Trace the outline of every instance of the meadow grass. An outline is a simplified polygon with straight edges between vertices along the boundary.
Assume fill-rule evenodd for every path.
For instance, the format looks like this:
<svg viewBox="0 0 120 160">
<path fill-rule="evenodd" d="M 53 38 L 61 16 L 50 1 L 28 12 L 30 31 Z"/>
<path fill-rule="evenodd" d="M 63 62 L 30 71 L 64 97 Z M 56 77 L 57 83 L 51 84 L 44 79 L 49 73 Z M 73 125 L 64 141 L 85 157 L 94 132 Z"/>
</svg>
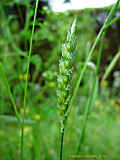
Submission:
<svg viewBox="0 0 120 160">
<path fill-rule="evenodd" d="M 85 70 L 86 71 L 88 63 L 90 60 L 95 49 L 95 48 L 99 41 L 100 41 L 100 46 L 98 54 L 97 63 L 96 71 L 95 72 L 94 76 L 93 85 L 91 93 L 91 96 L 89 98 L 88 103 L 85 110 L 81 133 L 78 146 L 77 147 L 77 154 L 79 154 L 81 147 L 82 144 L 84 139 L 86 126 L 87 126 L 87 121 L 89 112 L 91 109 L 91 108 L 95 101 L 95 97 L 97 92 L 98 86 L 98 77 L 100 62 L 102 53 L 104 38 L 106 32 L 109 26 L 114 22 L 117 20 L 115 20 L 111 22 L 112 18 L 114 15 L 116 11 L 119 4 L 119 0 L 118 0 L 114 6 L 113 6 L 104 23 L 103 26 L 100 31 L 90 51 L 84 65 L 83 64 L 83 69 L 82 69 L 78 80 L 75 87 L 71 101 L 70 105 L 68 106 L 66 111 L 64 113 L 64 118 L 65 116 L 67 120 L 68 115 L 71 111 L 71 108 L 77 95 L 77 94 L 79 87 L 79 86 L 84 75 Z M 63 141 L 65 126 L 64 126 L 62 130 L 61 142 L 60 159 L 61 160 L 62 160 L 62 155 Z M 115 59 L 112 64 L 115 63 Z M 119 18 L 118 16 L 117 21 Z M 69 104 L 69 102 L 66 103 Z M 101 42 L 100 40 L 101 38 Z M 118 55 L 117 56 L 118 58 Z"/>
<path fill-rule="evenodd" d="M 83 122 L 81 125 L 81 133 L 79 138 L 79 142 L 76 149 L 76 154 L 78 154 L 81 150 L 81 145 L 83 144 L 85 137 L 85 131 L 87 126 L 88 116 L 92 111 L 92 108 L 94 103 L 96 99 L 97 93 L 99 86 L 99 79 L 98 72 L 99 74 L 100 63 L 102 52 L 105 34 L 109 28 L 112 24 L 119 20 L 119 16 L 116 18 L 112 19 L 113 16 L 117 9 L 119 2 L 119 0 L 116 3 L 113 7 L 107 17 L 105 22 L 98 35 L 92 47 L 89 52 L 85 62 L 82 66 L 83 67 L 81 71 L 78 79 L 72 94 L 71 91 L 72 84 L 70 81 L 72 74 L 71 70 L 72 66 L 72 53 L 75 49 L 74 44 L 75 46 L 74 36 L 76 21 L 77 20 L 74 21 L 70 31 L 68 32 L 67 39 L 63 48 L 62 54 L 62 58 L 60 62 L 60 73 L 58 77 L 58 85 L 61 81 L 61 86 L 59 86 L 58 93 L 58 99 L 59 105 L 58 110 L 60 114 L 61 120 L 61 143 L 59 159 L 62 160 L 63 158 L 62 154 L 63 152 L 64 135 L 64 131 L 66 127 L 66 122 L 68 117 L 71 112 L 71 109 L 74 103 L 77 96 L 78 91 L 80 84 L 87 69 L 88 64 L 92 57 L 94 51 L 98 43 L 99 42 L 100 42 L 100 46 L 99 48 L 97 62 L 95 70 L 93 70 L 94 76 L 94 78 L 92 84 L 91 96 L 89 97 L 87 105 L 85 108 L 85 110 L 83 118 Z M 6 30 L 8 31 L 7 34 L 8 38 L 11 37 L 10 40 L 10 44 L 11 42 L 13 48 L 18 54 L 22 55 L 27 58 L 27 76 L 25 85 L 24 90 L 24 100 L 23 111 L 22 118 L 20 115 L 17 109 L 13 94 L 11 91 L 9 84 L 4 71 L 4 68 L 0 62 L 0 73 L 4 86 L 5 86 L 13 106 L 14 110 L 19 126 L 21 129 L 21 160 L 25 159 L 24 158 L 24 128 L 25 124 L 32 124 L 35 122 L 25 120 L 25 111 L 27 103 L 28 93 L 29 73 L 32 50 L 33 38 L 35 27 L 36 18 L 39 0 L 36 0 L 36 4 L 33 23 L 31 36 L 30 41 L 30 47 L 28 56 L 27 56 L 20 50 L 14 44 L 13 38 L 8 26 L 7 25 L 7 21 L 5 25 L 6 26 L 7 26 Z M 120 55 L 120 54 L 119 50 L 113 60 L 107 68 L 105 73 L 102 79 L 106 79 L 112 70 L 116 63 Z M 17 120 L 13 117 L 1 116 L 2 119 L 6 119 L 8 121 L 15 121 Z M 4 16 L 4 12 L 1 6 L 0 7 L 0 8 Z M 35 128 L 33 129 L 37 132 L 40 131 Z M 21 15 L 20 11 L 18 5 L 19 14 Z M 38 152 L 39 148 L 36 148 L 37 152 Z M 22 18 L 21 21 L 23 21 Z M 68 54 L 70 53 L 71 55 Z"/>
<path fill-rule="evenodd" d="M 85 131 L 86 129 L 87 123 L 89 112 L 91 109 L 95 101 L 95 98 L 97 94 L 96 95 L 98 88 L 99 80 L 98 76 L 99 72 L 100 62 L 102 54 L 104 39 L 106 33 L 109 25 L 107 24 L 111 24 L 112 17 L 113 17 L 116 11 L 119 4 L 119 0 L 118 0 L 111 10 L 103 25 L 103 26 L 100 31 L 88 55 L 88 57 L 85 63 L 81 72 L 80 77 L 78 80 L 75 90 L 73 94 L 73 100 L 71 100 L 73 103 L 74 99 L 74 98 L 75 96 L 76 97 L 78 89 L 78 85 L 79 86 L 82 79 L 84 73 L 86 69 L 88 63 L 91 58 L 91 57 L 98 42 L 100 41 L 100 45 L 97 59 L 97 63 L 96 70 L 94 75 L 93 86 L 91 92 L 91 94 L 89 98 L 88 103 L 85 110 L 84 114 L 84 118 L 82 126 L 81 133 L 79 140 L 79 142 L 77 148 L 76 154 L 79 154 L 81 150 L 81 147 L 83 143 L 85 135 Z M 112 62 L 112 67 L 114 62 L 114 65 L 119 56 L 119 54 L 118 53 L 117 58 L 115 58 Z M 108 74 L 108 70 L 109 71 L 111 67 L 108 67 L 107 72 Z"/>
<path fill-rule="evenodd" d="M 11 91 L 9 85 L 5 74 L 1 63 L 0 64 L 0 72 L 2 79 L 3 82 L 5 86 L 7 91 L 8 91 L 8 94 L 12 102 L 14 109 L 17 119 L 19 126 L 20 124 L 21 130 L 21 146 L 20 144 L 21 148 L 21 160 L 25 159 L 24 158 L 24 133 L 25 117 L 25 109 L 27 102 L 27 93 L 28 89 L 29 73 L 30 64 L 32 49 L 33 37 L 35 28 L 35 24 L 36 20 L 37 12 L 39 0 L 36 0 L 36 4 L 34 16 L 33 25 L 31 35 L 30 42 L 30 46 L 29 53 L 27 57 L 28 57 L 27 60 L 28 58 L 27 65 L 27 73 L 26 73 L 27 75 L 26 82 L 24 90 L 24 98 L 23 113 L 22 118 L 21 118 L 17 109 L 17 107 Z M 16 51 L 16 46 L 15 46 L 10 32 L 8 26 L 7 29 L 8 37 L 11 37 L 10 40 L 13 47 Z M 19 5 L 18 7 L 19 13 L 21 13 L 21 11 L 19 9 Z M 1 9 L 3 13 L 4 14 L 3 10 L 2 10 L 2 6 Z"/>
</svg>

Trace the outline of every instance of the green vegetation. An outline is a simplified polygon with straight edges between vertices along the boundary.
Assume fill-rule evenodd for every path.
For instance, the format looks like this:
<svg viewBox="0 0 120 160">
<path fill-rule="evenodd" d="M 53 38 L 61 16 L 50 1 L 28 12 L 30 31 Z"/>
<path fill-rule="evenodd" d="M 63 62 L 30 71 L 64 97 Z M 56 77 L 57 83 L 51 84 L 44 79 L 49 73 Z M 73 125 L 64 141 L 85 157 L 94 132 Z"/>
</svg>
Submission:
<svg viewBox="0 0 120 160">
<path fill-rule="evenodd" d="M 116 46 L 116 51 L 113 56 L 112 50 L 107 56 L 103 64 L 105 50 L 110 47 L 107 35 L 111 26 L 119 22 L 120 16 L 114 17 L 119 7 L 119 0 L 111 7 L 106 9 L 108 15 L 102 27 L 96 36 L 96 17 L 91 16 L 94 10 L 87 9 L 83 11 L 71 11 L 63 13 L 54 13 L 45 6 L 41 11 L 39 8 L 39 0 L 31 6 L 28 0 L 20 1 L 11 1 L 0 1 L 0 8 L 1 15 L 0 24 L 0 125 L 0 160 L 29 160 L 55 160 L 60 158 L 60 160 L 75 159 L 96 159 L 119 160 L 119 149 L 120 141 L 119 137 L 120 129 L 120 78 L 119 63 L 120 53 L 119 46 Z M 119 34 L 117 30 L 114 30 L 113 35 Z M 63 130 L 65 131 L 63 139 Z M 59 60 L 62 55 L 61 61 Z M 72 21 L 73 23 L 71 28 Z M 62 130 L 62 139 L 61 137 Z"/>
</svg>

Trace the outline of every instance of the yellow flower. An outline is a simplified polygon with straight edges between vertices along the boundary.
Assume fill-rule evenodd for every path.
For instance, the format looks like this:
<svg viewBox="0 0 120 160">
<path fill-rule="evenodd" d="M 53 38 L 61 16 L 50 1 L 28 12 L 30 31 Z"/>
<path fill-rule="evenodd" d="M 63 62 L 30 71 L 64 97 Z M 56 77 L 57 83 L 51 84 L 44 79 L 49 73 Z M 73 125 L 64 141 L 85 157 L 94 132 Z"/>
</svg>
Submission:
<svg viewBox="0 0 120 160">
<path fill-rule="evenodd" d="M 55 85 L 55 83 L 54 82 L 50 82 L 48 83 L 49 87 L 53 88 Z"/>
<path fill-rule="evenodd" d="M 28 109 L 30 108 L 26 108 L 25 111 L 27 114 L 28 114 L 30 110 Z"/>
<path fill-rule="evenodd" d="M 26 80 L 27 78 L 27 74 L 26 73 L 24 74 L 20 74 L 19 77 L 20 80 Z"/>
<path fill-rule="evenodd" d="M 106 80 L 102 80 L 101 83 L 101 87 L 105 87 L 104 88 L 108 86 L 108 82 Z"/>
<path fill-rule="evenodd" d="M 19 76 L 20 81 L 21 80 L 23 79 L 23 75 L 21 73 Z"/>
<path fill-rule="evenodd" d="M 35 120 L 39 121 L 40 119 L 40 115 L 38 114 L 37 113 L 34 117 Z"/>
<path fill-rule="evenodd" d="M 24 74 L 23 77 L 24 80 L 28 79 L 27 78 L 27 74 Z"/>
<path fill-rule="evenodd" d="M 24 111 L 24 109 L 22 107 L 20 110 L 21 115 Z"/>
<path fill-rule="evenodd" d="M 30 127 L 29 126 L 25 126 L 24 129 L 24 133 L 26 134 L 30 131 Z"/>
<path fill-rule="evenodd" d="M 97 101 L 96 99 L 95 104 L 97 107 L 100 105 L 100 101 L 98 100 Z"/>
<path fill-rule="evenodd" d="M 27 113 L 27 115 L 30 111 L 28 107 L 25 109 L 25 113 Z M 24 110 L 22 107 L 20 110 L 21 114 L 23 114 Z"/>
</svg>

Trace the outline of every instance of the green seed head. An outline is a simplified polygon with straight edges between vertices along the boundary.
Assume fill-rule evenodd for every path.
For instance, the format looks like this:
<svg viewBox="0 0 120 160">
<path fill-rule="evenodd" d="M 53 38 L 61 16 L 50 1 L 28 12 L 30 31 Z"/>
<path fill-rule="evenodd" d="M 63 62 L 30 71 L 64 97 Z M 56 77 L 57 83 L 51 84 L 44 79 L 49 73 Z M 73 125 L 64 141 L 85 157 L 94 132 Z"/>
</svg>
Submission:
<svg viewBox="0 0 120 160">
<path fill-rule="evenodd" d="M 65 59 L 71 59 L 71 53 L 69 51 L 70 47 L 69 44 L 65 43 L 67 44 L 63 44 L 62 49 L 62 57 Z"/>
<path fill-rule="evenodd" d="M 67 39 L 65 44 L 63 44 L 62 49 L 62 56 L 60 61 L 59 62 L 59 73 L 57 81 L 58 81 L 57 98 L 58 96 L 58 110 L 59 114 L 62 116 L 62 120 L 66 114 L 65 114 L 67 110 L 71 96 L 70 94 L 71 86 L 72 69 L 72 62 L 73 56 L 73 52 L 75 48 L 75 29 L 76 19 L 73 23 L 71 28 L 69 32 L 68 31 Z M 63 125 L 64 121 L 63 123 L 64 119 L 62 122 Z"/>
</svg>

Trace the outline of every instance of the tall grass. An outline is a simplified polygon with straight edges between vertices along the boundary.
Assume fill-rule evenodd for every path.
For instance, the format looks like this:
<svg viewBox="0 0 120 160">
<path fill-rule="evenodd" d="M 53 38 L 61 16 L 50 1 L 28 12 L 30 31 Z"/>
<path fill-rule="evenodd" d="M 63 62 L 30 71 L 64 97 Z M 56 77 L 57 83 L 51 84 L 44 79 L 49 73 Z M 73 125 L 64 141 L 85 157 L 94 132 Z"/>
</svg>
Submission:
<svg viewBox="0 0 120 160">
<path fill-rule="evenodd" d="M 5 87 L 6 87 L 6 89 L 13 105 L 14 109 L 17 119 L 17 121 L 21 129 L 21 150 L 20 148 L 21 152 L 21 160 L 25 159 L 24 158 L 23 151 L 24 153 L 24 126 L 26 122 L 25 119 L 25 109 L 27 102 L 28 87 L 29 75 L 30 62 L 31 58 L 32 48 L 33 37 L 35 28 L 35 24 L 36 20 L 37 12 L 39 0 L 36 0 L 36 4 L 35 8 L 34 17 L 33 25 L 31 34 L 30 43 L 29 53 L 27 57 L 28 61 L 27 62 L 27 76 L 25 85 L 24 90 L 24 100 L 23 113 L 22 118 L 21 118 L 17 109 L 17 107 L 12 93 L 7 79 L 3 68 L 1 62 L 0 65 L 0 71 L 1 77 Z M 5 25 L 6 26 L 7 34 L 8 38 L 10 38 L 10 41 L 12 45 L 13 49 L 15 49 L 16 52 L 17 50 L 19 54 L 19 49 L 15 46 L 13 40 L 12 35 L 7 24 L 7 21 Z M 2 7 L 1 5 L 0 8 L 0 9 L 4 17 L 5 17 L 3 8 Z M 23 56 L 23 52 L 20 51 L 20 55 L 22 53 Z M 19 10 L 20 12 L 19 11 L 20 15 L 21 15 L 21 11 Z M 7 118 L 3 117 L 1 118 L 5 119 Z M 11 119 L 15 121 L 15 119 L 13 118 Z M 18 10 L 19 8 L 19 7 L 18 5 Z M 23 18 L 21 16 L 19 17 Z M 31 121 L 30 124 L 32 124 Z M 29 121 L 28 122 L 29 124 Z"/>
<path fill-rule="evenodd" d="M 88 100 L 86 108 L 84 114 L 82 126 L 81 133 L 79 140 L 78 147 L 77 145 L 77 150 L 76 154 L 80 154 L 79 153 L 81 149 L 81 147 L 83 143 L 85 135 L 85 132 L 87 125 L 88 116 L 92 110 L 92 108 L 94 104 L 97 94 L 99 82 L 99 80 L 98 76 L 100 63 L 102 52 L 104 39 L 105 33 L 104 33 L 101 38 L 100 43 L 99 51 L 98 53 L 97 64 L 96 69 L 94 73 L 94 78 L 92 84 L 92 88 L 90 96 Z"/>
<path fill-rule="evenodd" d="M 29 75 L 30 62 L 31 58 L 32 50 L 33 37 L 35 28 L 35 24 L 36 20 L 37 12 L 39 0 L 36 0 L 36 4 L 35 9 L 34 18 L 32 30 L 30 41 L 30 47 L 28 56 L 27 67 L 27 75 L 26 82 L 24 90 L 24 100 L 23 113 L 22 118 L 23 118 L 21 130 L 21 160 L 23 160 L 23 156 L 24 146 L 24 127 L 25 121 L 24 123 L 25 119 L 25 109 L 27 102 L 28 87 Z"/>
<path fill-rule="evenodd" d="M 99 75 L 98 77 L 99 71 L 100 63 L 102 52 L 105 34 L 106 33 L 108 28 L 114 23 L 119 20 L 120 16 L 117 17 L 112 20 L 113 16 L 117 9 L 120 0 L 117 1 L 117 2 L 112 8 L 106 19 L 104 24 L 99 33 L 88 55 L 84 64 L 81 72 L 72 95 L 71 90 L 72 83 L 71 85 L 72 71 L 72 63 L 73 54 L 75 47 L 75 33 L 76 21 L 75 19 L 70 30 L 68 33 L 66 42 L 63 46 L 62 51 L 62 57 L 60 61 L 60 72 L 58 78 L 58 93 L 57 91 L 59 105 L 58 110 L 60 114 L 61 120 L 61 139 L 60 154 L 59 159 L 61 160 L 63 159 L 62 152 L 63 154 L 64 133 L 66 126 L 67 119 L 71 111 L 71 107 L 72 107 L 77 95 L 79 87 L 85 72 L 87 69 L 88 64 L 98 43 L 99 42 L 100 42 L 100 46 L 99 48 L 97 62 L 96 69 L 94 72 L 94 78 L 92 86 L 91 95 L 88 100 L 84 115 L 83 124 L 81 124 L 81 133 L 76 151 L 77 155 L 80 151 L 85 137 L 85 132 L 87 125 L 88 116 L 91 111 L 96 97 L 99 84 Z M 26 121 L 25 118 L 25 110 L 27 103 L 28 91 L 29 79 L 30 59 L 31 61 L 32 49 L 33 39 L 35 28 L 36 18 L 38 7 L 39 0 L 36 0 L 35 12 L 34 13 L 34 18 L 31 35 L 30 40 L 30 46 L 28 56 L 27 56 L 15 45 L 14 44 L 13 38 L 6 21 L 5 25 L 6 27 L 8 40 L 10 36 L 10 40 L 9 40 L 12 45 L 12 47 L 18 54 L 22 55 L 27 58 L 27 76 L 25 85 L 24 90 L 24 99 L 23 112 L 22 117 L 20 117 L 16 104 L 7 79 L 5 73 L 4 68 L 0 62 L 0 73 L 4 86 L 5 86 L 13 106 L 17 121 L 21 129 L 21 143 L 20 147 L 21 155 L 21 160 L 25 159 L 24 158 L 24 127 L 25 123 L 31 124 L 35 122 L 31 121 Z M 120 52 L 119 51 L 108 67 L 103 77 L 103 79 L 107 78 L 107 77 L 115 65 L 117 61 L 120 56 Z M 15 118 L 7 117 L 7 118 L 3 116 L 0 118 L 5 119 L 11 121 L 16 121 L 16 119 Z M 4 11 L 2 7 L 3 6 L 0 6 L 0 10 L 4 17 Z M 18 9 L 22 22 L 21 12 L 18 5 Z"/>
<path fill-rule="evenodd" d="M 117 20 L 112 21 L 113 16 L 116 11 L 119 4 L 119 0 L 118 0 L 115 5 L 114 4 L 108 15 L 98 35 L 94 42 L 92 47 L 85 62 L 83 66 L 83 68 L 76 84 L 75 88 L 73 92 L 73 95 L 71 99 L 71 102 L 68 103 L 69 105 L 64 113 L 65 120 L 66 120 L 71 111 L 71 109 L 77 95 L 78 89 L 85 72 L 87 68 L 88 62 L 89 62 L 96 47 L 99 41 L 100 41 L 100 46 L 98 54 L 97 63 L 96 71 L 95 72 L 94 76 L 93 85 L 90 98 L 89 97 L 88 103 L 85 110 L 83 123 L 82 125 L 82 129 L 80 137 L 78 146 L 77 147 L 77 155 L 80 152 L 81 146 L 83 142 L 85 134 L 85 130 L 87 125 L 87 121 L 89 112 L 91 110 L 93 103 L 94 105 L 95 97 L 97 92 L 98 86 L 98 77 L 100 62 L 102 53 L 104 38 L 106 32 L 109 26 L 114 22 Z M 65 126 L 64 126 L 62 130 L 61 142 L 60 159 L 61 160 L 62 160 L 62 155 L 63 141 Z M 118 16 L 117 21 L 119 18 Z"/>
<path fill-rule="evenodd" d="M 103 48 L 104 38 L 107 31 L 109 25 L 107 24 L 111 24 L 112 18 L 114 15 L 114 14 L 116 11 L 119 4 L 119 0 L 118 0 L 111 10 L 107 17 L 105 22 L 98 35 L 89 54 L 87 59 L 81 72 L 80 78 L 78 80 L 77 85 L 73 94 L 73 98 L 76 97 L 77 93 L 78 87 L 82 79 L 84 73 L 86 69 L 88 63 L 91 58 L 91 57 L 93 53 L 94 49 L 96 46 L 98 42 L 99 41 L 100 41 L 100 45 L 97 59 L 97 65 L 96 70 L 94 76 L 93 85 L 90 97 L 89 98 L 88 103 L 85 110 L 84 114 L 84 118 L 83 123 L 81 129 L 82 127 L 81 134 L 79 140 L 79 142 L 77 148 L 76 154 L 79 154 L 81 149 L 81 145 L 82 145 L 84 140 L 86 127 L 87 127 L 87 123 L 89 112 L 91 109 L 94 103 L 96 94 L 98 88 L 99 74 L 98 76 L 99 72 L 100 62 Z M 118 53 L 112 62 L 112 64 L 108 68 L 106 73 L 108 73 L 112 67 L 113 67 L 119 56 L 119 53 Z M 73 101 L 75 99 L 72 99 L 72 103 Z"/>
</svg>

